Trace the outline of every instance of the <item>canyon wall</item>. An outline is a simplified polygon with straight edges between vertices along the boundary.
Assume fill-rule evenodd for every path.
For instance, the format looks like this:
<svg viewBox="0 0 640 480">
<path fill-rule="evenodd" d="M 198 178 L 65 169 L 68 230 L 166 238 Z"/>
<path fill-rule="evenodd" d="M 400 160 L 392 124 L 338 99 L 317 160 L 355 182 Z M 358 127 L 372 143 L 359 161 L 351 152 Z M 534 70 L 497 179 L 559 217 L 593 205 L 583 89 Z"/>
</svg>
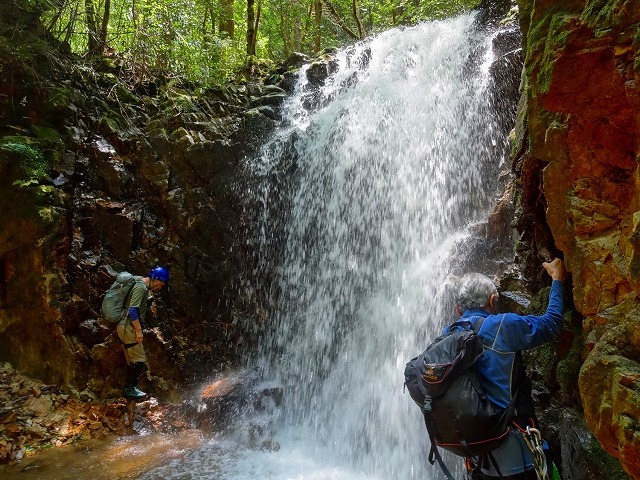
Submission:
<svg viewBox="0 0 640 480">
<path fill-rule="evenodd" d="M 513 167 L 519 178 L 521 212 L 516 224 L 521 238 L 516 252 L 525 272 L 535 272 L 541 260 L 554 255 L 563 255 L 569 271 L 575 308 L 583 316 L 581 353 L 583 361 L 579 375 L 579 393 L 586 423 L 606 452 L 619 459 L 625 471 L 635 478 L 640 478 L 640 305 L 640 188 L 638 176 L 640 117 L 640 2 L 633 0 L 519 0 L 519 11 L 525 61 L 518 123 L 513 140 Z"/>
<path fill-rule="evenodd" d="M 99 318 L 101 297 L 120 270 L 144 276 L 157 263 L 169 267 L 172 279 L 158 297 L 159 315 L 146 318 L 145 341 L 151 371 L 141 387 L 158 397 L 179 398 L 195 382 L 236 365 L 242 347 L 256 327 L 250 314 L 242 311 L 240 270 L 250 259 L 248 248 L 238 243 L 246 216 L 240 201 L 242 158 L 257 149 L 278 118 L 278 108 L 285 96 L 286 76 L 273 71 L 268 84 L 258 78 L 254 81 L 207 88 L 143 75 L 117 57 L 79 59 L 67 52 L 56 52 L 51 40 L 38 35 L 37 18 L 14 16 L 15 24 L 4 24 L 0 15 L 0 285 L 0 358 L 30 376 L 61 385 L 83 398 L 119 396 L 124 378 L 124 357 L 114 327 Z"/>
</svg>

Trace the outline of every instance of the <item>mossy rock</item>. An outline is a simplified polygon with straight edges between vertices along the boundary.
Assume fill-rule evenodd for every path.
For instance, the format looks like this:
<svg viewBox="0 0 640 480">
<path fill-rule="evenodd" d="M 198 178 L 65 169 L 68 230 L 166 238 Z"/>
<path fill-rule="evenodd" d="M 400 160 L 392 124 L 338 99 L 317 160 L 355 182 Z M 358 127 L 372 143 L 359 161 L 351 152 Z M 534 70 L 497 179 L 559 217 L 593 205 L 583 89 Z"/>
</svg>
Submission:
<svg viewBox="0 0 640 480">
<path fill-rule="evenodd" d="M 123 129 L 122 120 L 118 118 L 116 118 L 109 116 L 105 116 L 100 119 L 98 124 L 98 128 L 101 133 L 109 135 L 110 134 L 116 134 Z"/>
<path fill-rule="evenodd" d="M 598 471 L 606 475 L 607 480 L 631 480 L 631 478 L 622 468 L 619 461 L 614 457 L 610 456 L 602 447 L 599 442 L 594 439 L 585 446 L 586 451 L 589 459 L 589 463 Z"/>
<path fill-rule="evenodd" d="M 13 172 L 14 176 L 13 180 L 23 181 L 46 178 L 49 165 L 46 161 L 37 140 L 33 138 L 24 136 L 6 136 L 0 139 L 0 162 L 7 164 Z"/>
<path fill-rule="evenodd" d="M 547 36 L 545 40 L 544 51 L 541 60 L 541 67 L 538 75 L 537 90 L 543 93 L 547 93 L 551 85 L 553 70 L 558 53 L 565 48 L 569 39 L 575 28 L 576 15 L 556 14 L 551 16 Z"/>
<path fill-rule="evenodd" d="M 35 125 L 31 127 L 31 129 L 36 137 L 43 140 L 56 142 L 60 140 L 61 136 L 59 132 L 54 128 L 45 126 Z"/>
<path fill-rule="evenodd" d="M 600 35 L 613 28 L 620 27 L 623 22 L 620 13 L 628 2 L 628 0 L 589 0 L 585 6 L 581 17 L 585 24 L 594 30 L 596 35 Z"/>
<path fill-rule="evenodd" d="M 575 312 L 571 307 L 564 311 L 564 330 L 558 339 L 540 346 L 526 353 L 527 363 L 540 377 L 547 385 L 560 389 L 564 397 L 574 397 L 577 393 L 577 387 L 579 372 L 582 365 L 582 329 L 579 322 L 574 321 Z M 526 311 L 527 314 L 542 315 L 547 309 L 550 287 L 542 289 L 532 300 Z"/>
<path fill-rule="evenodd" d="M 97 85 L 101 87 L 110 88 L 116 86 L 119 82 L 118 78 L 112 73 L 96 73 L 96 81 Z"/>
<path fill-rule="evenodd" d="M 531 300 L 531 302 L 526 310 L 525 315 L 540 315 L 544 314 L 547 308 L 549 300 L 549 295 L 552 287 L 543 287 Z"/>
<path fill-rule="evenodd" d="M 61 86 L 63 87 L 56 87 L 52 92 L 45 100 L 43 105 L 44 111 L 51 112 L 62 111 L 66 110 L 71 103 L 71 87 Z"/>
<path fill-rule="evenodd" d="M 578 394 L 577 386 L 580 369 L 583 363 L 584 333 L 582 326 L 583 317 L 572 307 L 567 309 L 564 314 L 564 332 L 561 339 L 564 344 L 560 346 L 561 350 L 556 368 L 556 379 L 563 393 L 568 396 L 573 397 Z"/>
</svg>

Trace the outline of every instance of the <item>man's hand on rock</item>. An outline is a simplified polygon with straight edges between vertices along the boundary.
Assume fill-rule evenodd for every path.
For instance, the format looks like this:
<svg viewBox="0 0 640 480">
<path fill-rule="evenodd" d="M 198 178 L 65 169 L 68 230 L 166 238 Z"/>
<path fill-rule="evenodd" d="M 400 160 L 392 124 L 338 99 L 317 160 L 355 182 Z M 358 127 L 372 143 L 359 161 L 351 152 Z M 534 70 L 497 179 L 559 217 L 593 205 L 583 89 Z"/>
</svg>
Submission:
<svg viewBox="0 0 640 480">
<path fill-rule="evenodd" d="M 567 273 L 563 263 L 561 259 L 556 258 L 550 262 L 544 262 L 542 265 L 549 275 L 551 276 L 552 280 L 556 280 L 563 281 L 566 279 Z"/>
</svg>

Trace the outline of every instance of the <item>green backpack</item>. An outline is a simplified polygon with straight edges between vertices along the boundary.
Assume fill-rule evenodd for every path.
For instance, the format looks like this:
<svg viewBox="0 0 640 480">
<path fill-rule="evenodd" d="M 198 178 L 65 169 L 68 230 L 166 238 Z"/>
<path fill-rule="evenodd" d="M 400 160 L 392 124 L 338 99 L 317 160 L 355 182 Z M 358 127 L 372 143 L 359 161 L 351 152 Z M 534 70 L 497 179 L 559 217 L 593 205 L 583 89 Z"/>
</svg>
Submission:
<svg viewBox="0 0 640 480">
<path fill-rule="evenodd" d="M 128 296 L 136 282 L 135 277 L 129 272 L 123 271 L 118 274 L 114 282 L 106 292 L 103 299 L 101 309 L 102 316 L 110 323 L 117 323 L 127 314 L 126 301 Z"/>
</svg>

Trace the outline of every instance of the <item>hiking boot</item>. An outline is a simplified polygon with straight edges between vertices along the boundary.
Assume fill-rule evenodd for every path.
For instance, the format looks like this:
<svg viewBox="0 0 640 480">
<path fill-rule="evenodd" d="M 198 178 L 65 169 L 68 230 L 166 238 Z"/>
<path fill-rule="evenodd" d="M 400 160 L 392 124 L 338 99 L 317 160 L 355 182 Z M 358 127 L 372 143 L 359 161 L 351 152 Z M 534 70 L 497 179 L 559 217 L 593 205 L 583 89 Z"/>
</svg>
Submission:
<svg viewBox="0 0 640 480">
<path fill-rule="evenodd" d="M 140 399 L 146 396 L 146 393 L 141 391 L 135 386 L 129 386 L 125 387 L 123 392 L 125 397 L 136 399 Z"/>
</svg>

